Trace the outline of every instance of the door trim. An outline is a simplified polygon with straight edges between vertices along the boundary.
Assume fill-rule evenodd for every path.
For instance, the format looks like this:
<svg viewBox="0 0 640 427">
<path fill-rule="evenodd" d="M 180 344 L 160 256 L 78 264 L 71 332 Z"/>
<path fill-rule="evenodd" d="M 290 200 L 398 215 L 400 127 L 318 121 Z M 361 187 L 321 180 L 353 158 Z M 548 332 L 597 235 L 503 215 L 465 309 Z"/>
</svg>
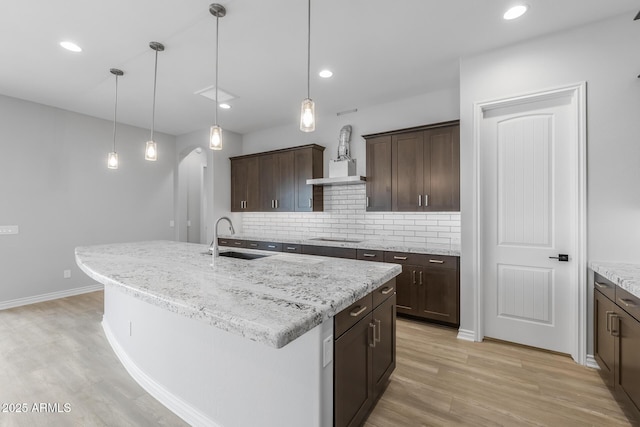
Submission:
<svg viewBox="0 0 640 427">
<path fill-rule="evenodd" d="M 484 337 L 483 304 L 484 293 L 483 278 L 482 239 L 481 229 L 482 219 L 480 206 L 481 194 L 480 180 L 482 168 L 480 161 L 480 129 L 484 113 L 495 109 L 568 96 L 574 99 L 572 103 L 573 114 L 576 119 L 573 130 L 576 137 L 573 149 L 578 175 L 575 183 L 574 190 L 578 196 L 575 216 L 573 220 L 577 227 L 575 246 L 578 252 L 573 256 L 574 274 L 578 281 L 571 291 L 573 318 L 572 328 L 575 332 L 571 355 L 576 362 L 582 365 L 587 365 L 587 267 L 586 262 L 587 244 L 586 164 L 586 81 L 575 84 L 504 98 L 474 103 L 473 116 L 473 174 L 475 181 L 472 191 L 473 202 L 472 217 L 472 284 L 474 291 L 474 321 L 475 325 L 474 340 L 480 342 Z"/>
</svg>

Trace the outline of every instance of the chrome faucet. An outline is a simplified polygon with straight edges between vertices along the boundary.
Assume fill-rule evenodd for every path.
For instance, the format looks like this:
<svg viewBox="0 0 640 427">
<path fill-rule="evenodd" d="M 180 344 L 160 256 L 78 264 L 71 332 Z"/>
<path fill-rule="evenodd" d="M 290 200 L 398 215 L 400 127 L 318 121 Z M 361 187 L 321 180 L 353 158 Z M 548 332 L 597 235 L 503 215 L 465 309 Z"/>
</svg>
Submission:
<svg viewBox="0 0 640 427">
<path fill-rule="evenodd" d="M 214 258 L 219 257 L 218 238 L 218 233 L 217 231 L 219 222 L 222 220 L 226 220 L 229 222 L 231 234 L 235 234 L 235 230 L 231 221 L 228 217 L 224 216 L 217 219 L 214 226 L 214 231 L 213 240 L 209 248 L 210 252 L 212 252 Z"/>
</svg>

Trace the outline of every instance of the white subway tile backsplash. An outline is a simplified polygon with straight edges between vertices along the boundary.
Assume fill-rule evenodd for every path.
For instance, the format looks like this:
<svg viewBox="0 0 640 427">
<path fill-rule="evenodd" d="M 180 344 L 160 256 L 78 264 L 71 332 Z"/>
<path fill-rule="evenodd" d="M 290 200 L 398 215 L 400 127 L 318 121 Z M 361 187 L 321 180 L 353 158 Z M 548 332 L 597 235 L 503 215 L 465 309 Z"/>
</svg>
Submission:
<svg viewBox="0 0 640 427">
<path fill-rule="evenodd" d="M 366 185 L 364 184 L 341 186 L 328 186 L 324 188 L 324 212 L 292 213 L 250 212 L 243 213 L 243 228 L 242 233 L 268 236 L 275 234 L 280 235 L 377 240 L 381 238 L 388 241 L 398 242 L 452 244 L 459 244 L 461 231 L 459 212 L 431 212 L 427 213 L 409 212 L 366 212 Z"/>
</svg>

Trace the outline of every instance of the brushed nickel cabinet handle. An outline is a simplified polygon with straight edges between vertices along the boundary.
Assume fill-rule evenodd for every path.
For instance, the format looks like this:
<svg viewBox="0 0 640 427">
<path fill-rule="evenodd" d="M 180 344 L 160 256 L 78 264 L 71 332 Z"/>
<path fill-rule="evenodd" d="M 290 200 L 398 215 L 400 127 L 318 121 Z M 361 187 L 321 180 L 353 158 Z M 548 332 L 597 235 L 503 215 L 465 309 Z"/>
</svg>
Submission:
<svg viewBox="0 0 640 427">
<path fill-rule="evenodd" d="M 412 271 L 412 283 L 415 284 L 416 284 L 416 271 L 414 271 L 416 270 Z"/>
<path fill-rule="evenodd" d="M 238 241 L 234 242 L 235 245 L 242 245 L 242 242 L 236 242 Z"/>
<path fill-rule="evenodd" d="M 366 206 L 367 208 L 370 207 L 370 200 L 368 195 L 366 198 Z"/>
<path fill-rule="evenodd" d="M 611 311 L 607 311 L 605 312 L 606 316 L 606 326 L 607 332 L 611 332 L 610 323 L 610 319 L 611 315 L 615 312 Z"/>
<path fill-rule="evenodd" d="M 424 206 L 427 207 L 428 207 L 428 196 L 429 198 L 428 194 L 425 194 L 425 201 Z"/>
<path fill-rule="evenodd" d="M 381 290 L 381 294 L 386 295 L 392 292 L 393 291 L 393 287 L 386 287 Z"/>
<path fill-rule="evenodd" d="M 285 248 L 288 250 L 296 250 L 296 247 L 293 247 L 289 246 Z"/>
<path fill-rule="evenodd" d="M 443 260 L 439 260 L 429 259 L 429 263 L 442 264 L 444 264 L 444 261 Z"/>
<path fill-rule="evenodd" d="M 357 308 L 350 312 L 350 316 L 353 317 L 357 317 L 361 314 L 367 310 L 367 306 L 359 306 Z M 360 307 L 360 309 L 356 311 L 356 309 L 359 307 Z"/>
<path fill-rule="evenodd" d="M 419 285 L 423 285 L 423 271 L 420 271 L 419 274 Z"/>
<path fill-rule="evenodd" d="M 251 243 L 250 246 L 252 247 L 256 247 L 259 245 L 256 243 Z"/>
<path fill-rule="evenodd" d="M 637 304 L 632 300 L 628 299 L 624 299 L 620 297 L 619 296 L 618 301 L 621 303 L 626 307 L 637 307 Z"/>
<path fill-rule="evenodd" d="M 407 257 L 406 256 L 402 257 L 404 256 L 394 256 L 393 258 L 396 260 L 407 260 Z"/>
<path fill-rule="evenodd" d="M 377 256 L 374 254 L 365 253 L 364 252 L 363 257 L 372 258 Z"/>
<path fill-rule="evenodd" d="M 611 335 L 616 336 L 616 337 L 620 335 L 619 330 L 619 325 L 616 326 L 616 329 L 613 328 L 614 323 L 613 320 L 615 318 L 618 324 L 619 322 L 619 316 L 615 314 L 614 313 L 611 317 L 612 321 L 611 322 Z"/>
<path fill-rule="evenodd" d="M 422 205 L 422 195 L 418 195 L 418 206 L 421 207 Z"/>
<path fill-rule="evenodd" d="M 597 287 L 601 289 L 605 289 L 609 288 L 609 285 L 603 283 L 595 282 L 594 280 L 594 283 Z"/>
<path fill-rule="evenodd" d="M 222 240 L 220 240 L 220 244 L 224 244 L 224 245 L 228 244 L 228 241 Z"/>
<path fill-rule="evenodd" d="M 309 206 L 307 207 L 312 208 L 312 198 L 309 198 Z"/>
<path fill-rule="evenodd" d="M 276 247 L 276 245 L 268 245 L 268 248 L 275 249 Z"/>
<path fill-rule="evenodd" d="M 374 338 L 374 342 L 380 342 L 381 340 L 381 321 L 378 319 L 374 319 L 375 325 L 376 323 L 376 328 Z"/>
<path fill-rule="evenodd" d="M 370 323 L 369 326 L 370 329 L 373 329 L 371 338 L 369 345 L 370 347 L 375 348 L 376 344 L 376 339 L 375 341 L 376 333 L 376 326 L 374 323 Z"/>
</svg>

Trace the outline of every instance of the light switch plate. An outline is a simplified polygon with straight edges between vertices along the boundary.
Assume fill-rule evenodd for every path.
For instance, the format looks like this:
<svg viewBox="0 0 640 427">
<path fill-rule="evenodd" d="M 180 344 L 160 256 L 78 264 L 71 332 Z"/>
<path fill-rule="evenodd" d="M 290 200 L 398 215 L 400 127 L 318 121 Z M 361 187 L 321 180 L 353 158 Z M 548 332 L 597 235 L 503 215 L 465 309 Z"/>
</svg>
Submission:
<svg viewBox="0 0 640 427">
<path fill-rule="evenodd" d="M 333 360 L 333 335 L 330 335 L 330 336 L 324 339 L 323 342 L 323 367 L 325 367 L 330 364 Z"/>
<path fill-rule="evenodd" d="M 63 271 L 63 278 L 71 278 L 71 270 L 67 270 L 69 269 Z"/>
<path fill-rule="evenodd" d="M 19 226 L 15 225 L 10 225 L 6 226 L 0 226 L 0 235 L 19 234 Z"/>
</svg>

